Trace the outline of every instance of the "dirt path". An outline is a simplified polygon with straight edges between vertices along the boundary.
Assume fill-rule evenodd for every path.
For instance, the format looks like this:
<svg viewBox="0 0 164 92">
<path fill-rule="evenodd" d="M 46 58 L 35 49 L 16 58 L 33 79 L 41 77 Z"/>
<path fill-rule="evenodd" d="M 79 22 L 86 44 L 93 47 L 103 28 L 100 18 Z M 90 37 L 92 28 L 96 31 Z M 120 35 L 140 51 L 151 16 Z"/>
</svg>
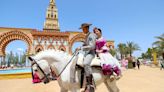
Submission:
<svg viewBox="0 0 164 92">
<path fill-rule="evenodd" d="M 124 70 L 123 73 L 123 77 L 119 80 L 117 84 L 120 89 L 120 92 L 164 92 L 164 70 L 160 70 L 159 68 L 153 68 L 145 66 L 141 66 L 141 68 L 140 70 L 134 69 Z M 9 80 L 0 80 L 0 92 L 59 92 L 59 90 L 60 90 L 58 85 L 55 81 L 45 85 L 45 84 L 42 83 L 38 84 L 32 84 L 31 79 L 13 79 Z M 96 92 L 107 92 L 107 90 L 103 83 L 99 87 L 98 85 Z"/>
</svg>

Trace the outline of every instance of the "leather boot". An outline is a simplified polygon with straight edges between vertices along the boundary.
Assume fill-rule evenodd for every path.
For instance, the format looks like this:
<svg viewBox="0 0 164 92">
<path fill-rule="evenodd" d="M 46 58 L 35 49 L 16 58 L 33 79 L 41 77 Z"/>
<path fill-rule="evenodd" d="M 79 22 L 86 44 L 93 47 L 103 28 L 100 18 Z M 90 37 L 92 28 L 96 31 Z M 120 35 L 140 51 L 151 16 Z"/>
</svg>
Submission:
<svg viewBox="0 0 164 92">
<path fill-rule="evenodd" d="M 94 92 L 95 90 L 93 83 L 93 76 L 91 74 L 90 76 L 86 76 L 87 86 L 86 84 L 85 92 Z"/>
</svg>

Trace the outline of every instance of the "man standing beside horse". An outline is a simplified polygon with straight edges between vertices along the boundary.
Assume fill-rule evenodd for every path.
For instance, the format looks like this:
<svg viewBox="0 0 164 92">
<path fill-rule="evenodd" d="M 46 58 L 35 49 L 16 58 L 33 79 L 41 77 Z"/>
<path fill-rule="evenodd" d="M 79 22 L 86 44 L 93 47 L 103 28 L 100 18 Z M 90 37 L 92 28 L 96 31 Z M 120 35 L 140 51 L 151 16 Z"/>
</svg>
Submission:
<svg viewBox="0 0 164 92">
<path fill-rule="evenodd" d="M 83 50 L 85 52 L 84 57 L 84 67 L 86 78 L 87 86 L 86 84 L 85 92 L 94 92 L 95 88 L 94 90 L 93 82 L 92 69 L 90 65 L 95 56 L 95 50 L 96 42 L 95 44 L 97 36 L 93 33 L 91 32 L 89 32 L 89 28 L 91 24 L 85 23 L 83 23 L 80 28 L 81 29 L 82 29 L 84 34 L 86 34 L 85 41 L 83 46 L 76 49 L 76 51 L 81 50 Z"/>
</svg>

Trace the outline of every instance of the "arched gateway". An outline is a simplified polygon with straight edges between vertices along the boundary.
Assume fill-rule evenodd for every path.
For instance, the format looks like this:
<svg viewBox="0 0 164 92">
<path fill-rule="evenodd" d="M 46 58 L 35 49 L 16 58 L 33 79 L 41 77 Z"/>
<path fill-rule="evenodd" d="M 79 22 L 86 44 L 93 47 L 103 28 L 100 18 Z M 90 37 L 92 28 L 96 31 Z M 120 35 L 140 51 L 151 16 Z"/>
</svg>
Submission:
<svg viewBox="0 0 164 92">
<path fill-rule="evenodd" d="M 85 35 L 83 33 L 79 32 L 60 32 L 42 31 L 38 31 L 35 29 L 16 28 L 5 28 L 0 27 L 0 61 L 3 61 L 5 56 L 5 49 L 7 45 L 11 42 L 15 40 L 21 40 L 27 43 L 28 47 L 27 51 L 27 55 L 30 55 L 38 53 L 40 51 L 47 49 L 53 49 L 65 51 L 71 54 L 72 52 L 72 47 L 75 42 L 83 42 L 85 38 Z M 114 47 L 113 44 L 110 46 Z"/>
<path fill-rule="evenodd" d="M 58 11 L 55 4 L 55 0 L 50 0 L 49 6 L 48 6 L 46 14 L 46 19 L 44 23 L 44 26 L 43 31 L 40 31 L 36 29 L 24 28 L 14 28 L 4 27 L 0 27 L 0 62 L 6 61 L 5 60 L 5 49 L 8 44 L 12 41 L 17 40 L 21 40 L 27 43 L 28 47 L 27 51 L 27 55 L 32 55 L 37 53 L 40 51 L 48 49 L 52 49 L 61 50 L 67 52 L 71 54 L 72 52 L 72 47 L 75 42 L 83 42 L 85 37 L 85 35 L 81 32 L 71 32 L 73 31 L 60 32 L 60 30 L 58 20 Z M 108 46 L 111 47 L 111 46 L 114 47 L 114 46 L 113 42 L 109 42 Z"/>
<path fill-rule="evenodd" d="M 15 40 L 20 40 L 24 41 L 27 45 L 28 47 L 26 55 L 32 55 L 38 53 L 40 51 L 48 49 L 53 49 L 65 51 L 69 53 L 72 53 L 72 47 L 74 43 L 80 41 L 84 41 L 85 35 L 83 33 L 79 32 L 63 32 L 41 31 L 37 31 L 36 29 L 18 28 L 10 28 L 0 27 L 0 60 L 2 63 L 5 59 L 5 54 L 6 56 L 5 50 L 6 46 L 11 42 Z M 12 48 L 15 49 L 17 48 Z"/>
<path fill-rule="evenodd" d="M 1 42 L 0 47 L 0 54 L 1 56 L 5 56 L 5 49 L 7 45 L 11 42 L 15 40 L 20 40 L 24 41 L 28 44 L 28 48 L 27 53 L 30 54 L 32 53 L 32 39 L 30 39 L 30 37 L 26 34 L 20 31 L 16 31 L 18 30 L 14 31 L 11 31 L 4 33 L 0 35 L 0 44 Z"/>
<path fill-rule="evenodd" d="M 15 40 L 20 40 L 24 41 L 28 45 L 27 54 L 30 55 L 35 54 L 40 51 L 47 49 L 52 49 L 61 50 L 65 51 L 69 53 L 72 53 L 71 50 L 74 43 L 75 42 L 83 42 L 85 37 L 85 35 L 83 33 L 79 32 L 60 32 L 42 31 L 38 31 L 35 29 L 17 28 L 8 28 L 0 27 L 0 55 L 1 57 L 5 56 L 5 49 L 7 45 L 11 42 Z"/>
</svg>

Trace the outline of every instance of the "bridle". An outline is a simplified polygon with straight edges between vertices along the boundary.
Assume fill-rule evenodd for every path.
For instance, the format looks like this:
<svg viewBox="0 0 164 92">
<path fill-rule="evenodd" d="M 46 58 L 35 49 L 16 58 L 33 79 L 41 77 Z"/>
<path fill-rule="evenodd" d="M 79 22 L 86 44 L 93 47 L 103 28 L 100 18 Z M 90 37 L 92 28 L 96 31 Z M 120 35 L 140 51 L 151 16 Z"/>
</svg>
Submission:
<svg viewBox="0 0 164 92">
<path fill-rule="evenodd" d="M 44 81 L 45 84 L 49 82 L 50 78 L 47 77 L 50 76 L 50 73 L 53 75 L 54 73 L 53 73 L 54 71 L 53 72 L 51 66 L 50 67 L 51 72 L 47 74 L 43 71 L 43 69 L 39 66 L 39 64 L 37 63 L 36 60 L 31 57 L 28 57 L 30 61 L 33 61 L 33 63 L 31 64 L 31 67 L 36 64 L 39 69 L 42 73 L 45 76 L 43 78 L 40 79 L 42 80 L 45 79 L 45 81 Z M 74 56 L 77 56 L 79 53 L 78 51 L 73 53 L 73 55 L 67 64 L 66 64 L 66 66 L 62 69 L 62 71 L 57 75 L 55 74 L 55 76 L 56 78 L 59 78 L 61 74 L 63 73 L 64 70 L 65 70 L 65 68 L 68 66 L 69 63 L 72 61 L 73 58 L 74 58 Z M 32 77 L 33 77 L 33 74 L 32 74 Z M 33 72 L 33 70 L 32 71 Z M 32 68 L 31 68 L 32 69 Z M 52 80 L 53 80 L 53 79 Z"/>
<path fill-rule="evenodd" d="M 44 76 L 45 77 L 41 78 L 41 80 L 45 79 L 44 84 L 45 82 L 45 84 L 49 82 L 49 78 L 47 77 L 51 74 L 47 73 L 49 74 L 46 74 L 36 61 L 36 60 L 31 57 L 27 57 L 30 58 L 28 59 L 34 62 L 31 64 L 31 67 L 36 64 L 39 69 Z M 33 68 L 31 68 L 32 70 L 33 73 Z M 33 74 L 32 75 L 33 77 Z"/>
</svg>

